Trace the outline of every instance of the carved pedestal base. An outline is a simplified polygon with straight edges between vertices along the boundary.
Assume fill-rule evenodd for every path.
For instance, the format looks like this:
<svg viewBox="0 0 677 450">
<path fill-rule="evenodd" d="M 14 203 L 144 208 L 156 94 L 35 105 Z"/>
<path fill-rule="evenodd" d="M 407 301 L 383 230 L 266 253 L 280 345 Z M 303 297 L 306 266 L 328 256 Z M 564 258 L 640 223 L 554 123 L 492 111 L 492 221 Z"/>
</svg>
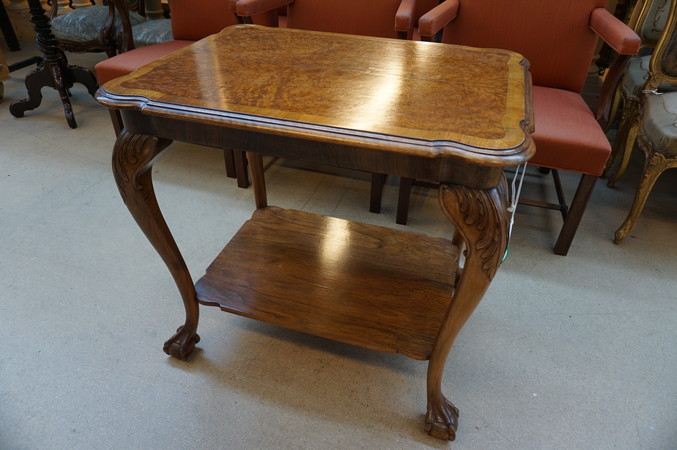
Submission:
<svg viewBox="0 0 677 450">
<path fill-rule="evenodd" d="M 31 21 L 34 25 L 37 36 L 38 48 L 43 52 L 44 56 L 42 61 L 37 68 L 28 74 L 25 81 L 29 97 L 25 99 L 13 101 L 10 105 L 10 113 L 17 118 L 23 117 L 25 111 L 37 108 L 41 103 L 42 98 L 41 89 L 45 87 L 52 87 L 58 92 L 64 107 L 64 112 L 68 123 L 71 128 L 77 127 L 69 97 L 68 89 L 76 82 L 82 83 L 93 97 L 98 87 L 96 78 L 92 72 L 85 68 L 68 64 L 66 57 L 57 47 L 55 38 L 51 31 L 50 22 L 38 0 L 29 0 L 30 7 Z"/>
</svg>

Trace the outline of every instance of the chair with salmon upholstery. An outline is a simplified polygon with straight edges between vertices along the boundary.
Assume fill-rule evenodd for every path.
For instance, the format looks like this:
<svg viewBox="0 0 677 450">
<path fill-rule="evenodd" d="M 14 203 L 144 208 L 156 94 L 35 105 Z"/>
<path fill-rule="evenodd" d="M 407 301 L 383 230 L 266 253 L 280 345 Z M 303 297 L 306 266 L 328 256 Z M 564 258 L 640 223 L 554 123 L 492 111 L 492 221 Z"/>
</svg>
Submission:
<svg viewBox="0 0 677 450">
<path fill-rule="evenodd" d="M 590 69 L 598 38 L 603 38 L 618 54 L 636 54 L 640 44 L 639 36 L 605 9 L 606 0 L 549 1 L 537 0 L 446 0 L 419 19 L 419 31 L 422 38 L 431 39 L 442 29 L 442 43 L 433 45 L 457 44 L 485 48 L 502 48 L 518 52 L 528 59 L 532 73 L 535 122 L 535 132 L 532 136 L 536 145 L 536 153 L 529 163 L 552 171 L 557 186 L 559 183 L 558 170 L 581 173 L 581 177 L 570 207 L 561 195 L 558 206 L 539 202 L 538 206 L 554 207 L 562 213 L 564 221 L 554 248 L 555 253 L 561 255 L 567 254 L 596 182 L 603 170 L 611 150 L 610 144 L 591 110 L 580 95 Z M 408 186 L 401 186 L 401 196 L 408 197 Z"/>
</svg>

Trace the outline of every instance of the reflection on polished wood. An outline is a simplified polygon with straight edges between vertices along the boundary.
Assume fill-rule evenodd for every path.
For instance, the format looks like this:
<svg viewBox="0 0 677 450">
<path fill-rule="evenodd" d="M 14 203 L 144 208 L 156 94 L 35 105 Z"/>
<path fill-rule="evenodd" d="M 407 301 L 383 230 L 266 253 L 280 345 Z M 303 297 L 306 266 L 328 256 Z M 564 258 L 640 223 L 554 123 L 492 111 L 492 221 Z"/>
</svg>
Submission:
<svg viewBox="0 0 677 450">
<path fill-rule="evenodd" d="M 416 359 L 429 359 L 451 297 L 456 269 L 456 248 L 449 240 L 301 212 L 271 207 L 257 210 L 207 270 L 207 274 L 196 283 L 197 299 L 202 303 L 220 307 L 226 311 L 315 335 L 380 351 L 404 354 Z M 260 272 L 261 266 L 269 270 Z"/>
<path fill-rule="evenodd" d="M 531 88 L 526 61 L 513 52 L 283 29 L 237 25 L 102 86 L 96 98 L 104 105 L 120 110 L 124 124 L 113 153 L 113 172 L 126 205 L 173 275 L 186 309 L 185 323 L 165 344 L 166 353 L 185 360 L 198 342 L 199 303 L 216 305 L 227 311 L 375 350 L 402 353 L 416 359 L 428 359 L 426 431 L 436 437 L 454 440 L 458 422 L 458 409 L 442 395 L 441 385 L 444 366 L 453 341 L 482 298 L 500 264 L 507 244 L 507 197 L 502 168 L 524 162 L 533 154 Z M 251 166 L 257 210 L 211 265 L 196 286 L 158 206 L 152 183 L 152 164 L 173 139 L 209 146 L 246 149 Z M 260 154 L 265 154 L 440 182 L 440 206 L 455 228 L 453 241 L 267 206 Z M 459 268 L 459 255 L 466 256 Z"/>
<path fill-rule="evenodd" d="M 368 144 L 428 157 L 447 156 L 504 166 L 517 164 L 529 155 L 529 142 L 522 127 L 531 126 L 530 112 L 525 98 L 525 77 L 529 74 L 520 65 L 523 56 L 509 51 L 455 47 L 453 51 L 428 43 L 391 40 L 384 46 L 383 39 L 289 30 L 280 31 L 253 26 L 232 27 L 147 66 L 134 76 L 120 77 L 106 84 L 105 91 L 142 96 L 145 109 L 153 109 L 156 104 L 175 104 L 175 114 L 199 118 L 202 113 L 211 121 L 222 121 L 247 130 L 262 126 L 274 128 L 276 134 L 304 137 L 321 134 L 322 140 L 343 143 L 346 139 L 344 129 L 353 130 Z M 171 92 L 162 87 L 173 84 Z M 211 111 L 225 111 L 222 116 Z"/>
</svg>

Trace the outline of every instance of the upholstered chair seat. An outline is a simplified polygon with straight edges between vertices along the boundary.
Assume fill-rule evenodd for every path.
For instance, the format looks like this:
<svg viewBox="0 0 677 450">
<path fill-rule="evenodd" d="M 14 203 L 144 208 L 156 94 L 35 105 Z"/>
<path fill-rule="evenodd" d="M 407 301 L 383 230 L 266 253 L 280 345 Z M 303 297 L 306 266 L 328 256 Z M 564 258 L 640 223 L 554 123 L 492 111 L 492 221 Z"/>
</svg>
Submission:
<svg viewBox="0 0 677 450">
<path fill-rule="evenodd" d="M 138 68 L 149 62 L 153 61 L 189 45 L 195 41 L 188 40 L 172 40 L 172 41 L 136 48 L 116 56 L 113 60 L 109 59 L 101 62 L 96 65 L 96 73 L 99 84 L 102 85 L 108 81 L 129 74 Z"/>
<path fill-rule="evenodd" d="M 677 158 L 677 93 L 667 93 L 660 95 L 652 95 L 647 98 L 643 108 L 641 123 L 641 133 L 645 145 L 653 149 L 655 153 L 663 154 L 666 157 Z"/>
<path fill-rule="evenodd" d="M 648 78 L 649 66 L 651 56 L 649 55 L 643 56 L 631 57 L 628 61 L 621 84 L 622 93 L 626 98 L 630 96 L 638 96 L 641 92 L 642 87 Z"/>
<path fill-rule="evenodd" d="M 58 41 L 95 41 L 99 39 L 102 29 L 108 18 L 108 7 L 99 5 L 78 8 L 74 10 L 56 17 L 51 20 L 52 30 Z M 143 22 L 147 19 L 135 12 L 129 11 L 130 24 L 135 25 Z M 116 10 L 116 22 L 120 23 L 120 14 Z"/>
<path fill-rule="evenodd" d="M 651 59 L 651 55 L 632 57 L 628 60 L 621 85 L 622 94 L 624 98 L 635 97 L 639 97 L 642 93 L 643 87 L 649 77 L 649 67 Z M 661 92 L 677 90 L 677 83 L 664 83 L 657 89 Z"/>
<path fill-rule="evenodd" d="M 173 40 L 172 28 L 170 19 L 158 19 L 154 20 L 146 20 L 145 22 L 133 25 L 132 30 L 133 41 L 136 48 L 168 42 Z"/>
<path fill-rule="evenodd" d="M 79 8 L 52 18 L 51 23 L 52 31 L 62 49 L 75 52 L 95 52 L 104 51 L 110 56 L 117 54 L 117 46 L 114 40 L 114 30 L 109 30 L 110 34 L 106 36 L 107 32 L 104 28 L 108 22 L 110 11 L 109 6 L 96 5 Z M 126 11 L 131 27 L 146 21 L 145 17 L 133 11 Z M 122 19 L 120 12 L 116 8 L 114 24 L 122 24 Z M 49 14 L 57 14 L 55 9 Z"/>
<path fill-rule="evenodd" d="M 567 90 L 533 85 L 533 98 L 536 129 L 532 136 L 537 145 L 538 150 L 530 161 L 531 164 L 545 168 L 572 171 L 599 177 L 610 152 L 610 144 L 603 131 L 594 118 L 593 113 L 579 93 Z"/>
<path fill-rule="evenodd" d="M 645 163 L 633 203 L 626 219 L 616 232 L 614 242 L 618 244 L 629 235 L 642 211 L 652 189 L 659 176 L 667 169 L 677 167 L 677 91 L 660 95 L 649 95 L 642 106 L 637 145 L 645 153 Z"/>
</svg>

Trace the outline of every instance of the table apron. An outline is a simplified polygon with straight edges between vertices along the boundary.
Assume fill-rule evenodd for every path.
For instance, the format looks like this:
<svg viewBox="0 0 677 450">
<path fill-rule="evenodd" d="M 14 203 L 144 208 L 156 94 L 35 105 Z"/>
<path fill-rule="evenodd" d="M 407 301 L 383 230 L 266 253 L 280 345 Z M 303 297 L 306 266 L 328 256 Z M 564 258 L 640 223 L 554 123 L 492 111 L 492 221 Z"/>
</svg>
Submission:
<svg viewBox="0 0 677 450">
<path fill-rule="evenodd" d="M 298 138 L 188 121 L 145 115 L 138 111 L 124 110 L 121 111 L 126 130 L 131 132 L 212 147 L 248 151 L 267 155 L 378 173 L 382 173 L 442 184 L 456 184 L 477 189 L 491 189 L 500 183 L 503 171 L 501 167 L 483 167 L 453 158 L 416 156 L 392 151 Z"/>
</svg>

